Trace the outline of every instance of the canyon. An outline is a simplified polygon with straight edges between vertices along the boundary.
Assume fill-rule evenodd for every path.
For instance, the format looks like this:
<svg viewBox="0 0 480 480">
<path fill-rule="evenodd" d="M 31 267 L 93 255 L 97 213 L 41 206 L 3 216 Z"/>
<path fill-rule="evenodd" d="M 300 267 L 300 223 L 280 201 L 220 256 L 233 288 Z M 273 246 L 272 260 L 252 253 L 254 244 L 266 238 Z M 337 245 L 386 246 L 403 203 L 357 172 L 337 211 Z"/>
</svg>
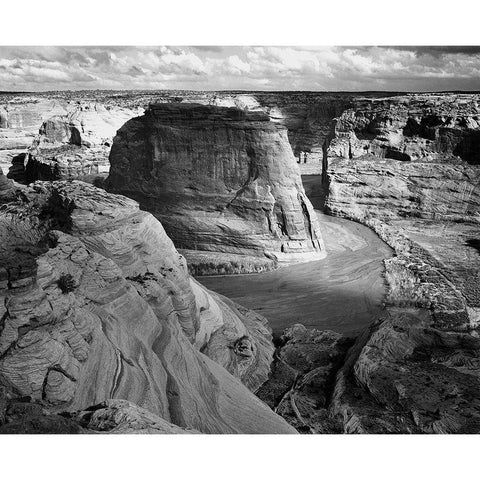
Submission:
<svg viewBox="0 0 480 480">
<path fill-rule="evenodd" d="M 0 175 L 2 293 L 0 380 L 0 428 L 29 432 L 36 429 L 15 411 L 29 411 L 46 428 L 76 431 L 192 433 L 357 433 L 478 433 L 480 429 L 479 367 L 480 277 L 480 114 L 478 94 L 454 93 L 427 94 L 279 92 L 171 92 L 54 92 L 46 94 L 7 95 L 0 99 L 0 159 L 5 175 Z"/>
</svg>

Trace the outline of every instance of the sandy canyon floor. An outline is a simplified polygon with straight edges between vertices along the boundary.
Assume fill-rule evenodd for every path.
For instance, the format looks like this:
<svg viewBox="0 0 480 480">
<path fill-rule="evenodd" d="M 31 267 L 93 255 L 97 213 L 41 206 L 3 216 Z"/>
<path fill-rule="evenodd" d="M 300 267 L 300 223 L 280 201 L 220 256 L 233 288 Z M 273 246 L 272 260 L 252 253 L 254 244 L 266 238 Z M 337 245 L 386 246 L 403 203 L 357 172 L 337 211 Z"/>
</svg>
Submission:
<svg viewBox="0 0 480 480">
<path fill-rule="evenodd" d="M 264 315 L 268 320 L 275 335 L 281 334 L 284 329 L 295 323 L 301 323 L 308 327 L 332 330 L 346 335 L 356 334 L 376 318 L 381 309 L 386 287 L 383 277 L 383 259 L 392 257 L 392 249 L 387 245 L 369 228 L 351 221 L 326 215 L 317 210 L 328 255 L 325 259 L 307 263 L 286 266 L 267 273 L 227 276 L 210 276 L 197 278 L 204 286 Z M 320 176 L 311 176 L 303 177 L 306 192 L 316 209 L 321 207 L 322 195 L 320 184 Z"/>
</svg>

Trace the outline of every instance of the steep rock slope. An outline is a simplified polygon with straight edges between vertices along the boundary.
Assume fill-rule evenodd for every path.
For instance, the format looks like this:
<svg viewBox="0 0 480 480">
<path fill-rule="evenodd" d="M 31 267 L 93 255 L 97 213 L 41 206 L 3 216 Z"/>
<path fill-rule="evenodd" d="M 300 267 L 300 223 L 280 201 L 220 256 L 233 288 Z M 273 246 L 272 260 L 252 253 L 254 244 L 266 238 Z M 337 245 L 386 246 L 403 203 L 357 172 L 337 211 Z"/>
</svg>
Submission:
<svg viewBox="0 0 480 480">
<path fill-rule="evenodd" d="M 321 234 L 314 210 L 304 192 L 299 173 L 284 128 L 273 123 L 265 113 L 231 108 L 180 103 L 151 105 L 144 116 L 129 121 L 120 129 L 114 140 L 110 156 L 111 169 L 107 182 L 107 190 L 126 195 L 139 201 L 142 208 L 154 214 L 161 222 L 177 246 L 184 249 L 247 255 L 285 261 L 321 258 L 325 255 Z"/>
<path fill-rule="evenodd" d="M 111 398 L 128 400 L 178 426 L 197 429 L 206 433 L 287 433 L 293 430 L 227 371 L 239 378 L 252 389 L 257 388 L 267 377 L 273 349 L 269 330 L 263 318 L 207 291 L 189 277 L 184 259 L 176 250 L 160 224 L 152 215 L 141 211 L 133 200 L 110 194 L 84 183 L 76 182 L 37 182 L 18 191 L 16 200 L 4 204 L 0 211 L 1 318 L 0 341 L 0 383 L 16 396 L 27 396 L 42 403 L 52 412 L 81 410 Z"/>
<path fill-rule="evenodd" d="M 55 115 L 62 115 L 66 114 L 66 109 L 63 103 L 45 96 L 18 96 L 9 99 L 0 104 L 0 165 L 6 175 L 10 173 L 10 168 L 18 181 L 22 178 L 23 167 L 25 159 L 25 152 L 31 145 L 43 121 L 49 117 Z"/>
</svg>

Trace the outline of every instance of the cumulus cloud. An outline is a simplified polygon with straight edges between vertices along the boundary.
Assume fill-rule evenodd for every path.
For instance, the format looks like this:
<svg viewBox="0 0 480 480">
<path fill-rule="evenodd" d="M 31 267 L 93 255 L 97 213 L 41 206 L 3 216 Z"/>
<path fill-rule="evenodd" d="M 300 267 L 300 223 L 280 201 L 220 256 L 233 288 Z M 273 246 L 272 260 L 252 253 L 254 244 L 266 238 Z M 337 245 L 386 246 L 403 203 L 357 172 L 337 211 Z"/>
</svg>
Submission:
<svg viewBox="0 0 480 480">
<path fill-rule="evenodd" d="M 480 47 L 436 47 L 386 46 L 304 47 L 247 46 L 241 47 L 200 46 L 192 47 L 147 46 L 137 47 L 68 47 L 54 46 L 50 47 L 0 47 L 0 90 L 25 90 L 30 91 L 68 89 L 182 89 L 213 90 L 217 89 L 320 90 L 408 90 L 413 91 L 459 89 L 480 90 Z"/>
</svg>

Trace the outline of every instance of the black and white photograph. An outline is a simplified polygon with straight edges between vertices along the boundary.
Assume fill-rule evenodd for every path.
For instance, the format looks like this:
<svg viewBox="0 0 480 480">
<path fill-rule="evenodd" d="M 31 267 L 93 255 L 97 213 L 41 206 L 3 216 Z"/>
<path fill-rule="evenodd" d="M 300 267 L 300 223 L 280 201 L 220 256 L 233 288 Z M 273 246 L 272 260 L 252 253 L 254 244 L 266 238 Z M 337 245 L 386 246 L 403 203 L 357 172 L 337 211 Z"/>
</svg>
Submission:
<svg viewBox="0 0 480 480">
<path fill-rule="evenodd" d="M 162 40 L 163 23 L 182 24 L 182 15 L 158 17 L 158 42 L 146 42 L 132 34 L 122 42 L 95 41 L 95 28 L 70 19 L 71 30 L 83 29 L 84 41 L 46 41 L 31 34 L 27 43 L 1 36 L 0 58 L 0 442 L 56 442 L 68 449 L 80 437 L 112 447 L 115 438 L 124 438 L 135 449 L 145 440 L 154 449 L 162 449 L 156 439 L 189 451 L 214 437 L 232 456 L 226 467 L 248 477 L 248 454 L 237 452 L 233 438 L 284 447 L 264 455 L 265 464 L 313 463 L 314 457 L 289 450 L 290 435 L 302 437 L 315 452 L 325 444 L 353 437 L 365 447 L 371 436 L 386 446 L 392 439 L 419 438 L 431 446 L 434 437 L 478 439 L 480 424 L 480 41 L 459 43 L 453 34 L 440 41 L 411 43 L 407 27 L 390 12 L 391 29 L 405 28 L 404 42 L 330 41 L 311 32 L 311 43 L 297 44 L 294 30 L 281 42 L 246 40 L 205 42 L 184 30 L 176 33 L 186 42 Z M 199 471 L 216 463 L 214 451 L 208 448 Z M 252 16 L 246 31 L 274 23 Z M 243 24 L 233 13 L 223 26 Z M 347 464 L 350 447 L 338 445 Z M 359 33 L 368 26 L 353 19 Z M 269 478 L 268 467 L 257 478 Z M 50 480 L 60 471 L 51 466 Z M 311 465 L 313 475 L 323 471 Z M 214 19 L 204 27 L 213 30 Z"/>
</svg>

